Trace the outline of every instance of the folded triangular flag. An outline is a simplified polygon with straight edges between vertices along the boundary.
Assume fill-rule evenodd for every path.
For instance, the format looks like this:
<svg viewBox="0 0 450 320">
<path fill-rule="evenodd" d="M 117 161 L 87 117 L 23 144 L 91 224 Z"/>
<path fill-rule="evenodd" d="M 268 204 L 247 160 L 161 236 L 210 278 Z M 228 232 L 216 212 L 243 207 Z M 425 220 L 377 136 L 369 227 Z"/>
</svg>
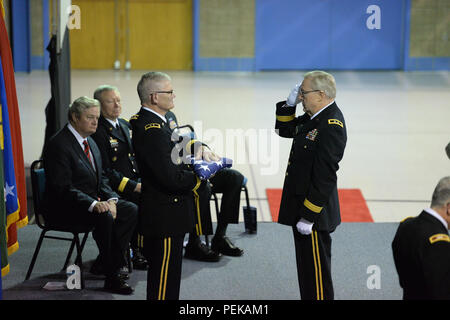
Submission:
<svg viewBox="0 0 450 320">
<path fill-rule="evenodd" d="M 232 159 L 227 158 L 223 157 L 218 161 L 210 162 L 203 160 L 196 160 L 192 157 L 192 164 L 195 172 L 201 180 L 206 180 L 212 177 L 216 173 L 220 170 L 224 168 L 228 168 L 232 167 Z"/>
</svg>

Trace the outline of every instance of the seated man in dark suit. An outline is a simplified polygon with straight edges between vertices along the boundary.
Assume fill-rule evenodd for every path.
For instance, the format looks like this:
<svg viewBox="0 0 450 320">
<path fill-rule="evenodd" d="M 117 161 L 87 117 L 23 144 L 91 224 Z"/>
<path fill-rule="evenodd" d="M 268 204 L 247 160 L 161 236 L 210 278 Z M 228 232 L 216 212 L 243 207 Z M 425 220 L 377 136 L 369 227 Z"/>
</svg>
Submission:
<svg viewBox="0 0 450 320">
<path fill-rule="evenodd" d="M 133 203 L 121 200 L 117 194 L 109 187 L 107 178 L 102 174 L 102 161 L 99 149 L 90 135 L 96 131 L 100 112 L 98 101 L 87 97 L 80 97 L 73 102 L 68 111 L 69 123 L 52 137 L 46 147 L 43 156 L 46 179 L 46 185 L 45 200 L 48 211 L 46 219 L 50 224 L 66 226 L 87 225 L 94 227 L 93 236 L 98 246 L 100 258 L 105 276 L 105 289 L 114 293 L 123 294 L 130 294 L 134 291 L 119 274 L 119 269 L 123 260 L 123 256 L 137 222 L 137 206 Z"/>
<path fill-rule="evenodd" d="M 138 205 L 141 192 L 141 181 L 131 140 L 131 126 L 127 120 L 120 118 L 122 110 L 121 99 L 120 94 L 117 88 L 109 85 L 102 85 L 97 88 L 94 93 L 94 98 L 100 102 L 101 112 L 96 132 L 92 136 L 101 152 L 103 170 L 108 179 L 113 190 L 117 192 L 119 196 Z M 138 233 L 136 228 L 131 239 L 131 246 L 133 253 L 132 260 L 134 269 L 147 270 L 147 262 L 145 258 L 138 247 L 141 237 Z"/>
</svg>

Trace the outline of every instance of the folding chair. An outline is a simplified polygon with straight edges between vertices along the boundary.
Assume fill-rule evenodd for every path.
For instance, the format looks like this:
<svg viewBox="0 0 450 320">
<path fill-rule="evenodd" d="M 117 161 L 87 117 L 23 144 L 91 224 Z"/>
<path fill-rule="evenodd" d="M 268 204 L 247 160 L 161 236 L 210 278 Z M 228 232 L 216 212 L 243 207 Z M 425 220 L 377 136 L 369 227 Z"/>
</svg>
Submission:
<svg viewBox="0 0 450 320">
<path fill-rule="evenodd" d="M 45 217 L 43 203 L 45 187 L 45 174 L 42 160 L 37 160 L 32 163 L 31 168 L 30 168 L 35 219 L 37 224 L 42 230 L 26 275 L 25 280 L 29 279 L 33 269 L 42 244 L 44 238 L 54 239 L 58 240 L 71 241 L 71 245 L 62 270 L 66 270 L 74 249 L 76 246 L 77 252 L 75 262 L 82 270 L 82 252 L 89 234 L 93 229 L 93 227 L 62 227 L 50 225 L 45 221 Z M 70 233 L 74 236 L 70 238 L 50 235 L 45 234 L 50 231 L 53 231 Z M 84 288 L 84 281 L 81 273 L 81 287 Z M 80 244 L 79 234 L 84 234 L 83 238 Z"/>
</svg>

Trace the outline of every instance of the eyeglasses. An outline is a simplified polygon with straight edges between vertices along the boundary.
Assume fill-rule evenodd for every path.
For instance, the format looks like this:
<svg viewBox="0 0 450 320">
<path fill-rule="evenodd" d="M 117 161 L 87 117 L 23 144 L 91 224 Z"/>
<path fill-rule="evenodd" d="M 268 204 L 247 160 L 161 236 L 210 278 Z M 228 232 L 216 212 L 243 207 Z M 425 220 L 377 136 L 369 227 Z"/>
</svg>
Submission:
<svg viewBox="0 0 450 320">
<path fill-rule="evenodd" d="M 156 93 L 165 93 L 173 95 L 174 91 L 175 90 L 171 90 L 169 91 L 155 91 L 151 92 L 151 94 Z"/>
<path fill-rule="evenodd" d="M 306 91 L 300 90 L 300 95 L 303 96 L 309 93 L 315 92 L 319 92 L 322 90 L 312 90 Z"/>
</svg>

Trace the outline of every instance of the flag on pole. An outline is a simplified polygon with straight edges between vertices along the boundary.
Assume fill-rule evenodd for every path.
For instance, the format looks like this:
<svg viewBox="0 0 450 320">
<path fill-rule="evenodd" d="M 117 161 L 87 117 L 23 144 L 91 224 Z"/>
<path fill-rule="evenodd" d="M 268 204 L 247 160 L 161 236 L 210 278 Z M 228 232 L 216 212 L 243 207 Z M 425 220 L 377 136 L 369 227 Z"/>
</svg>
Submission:
<svg viewBox="0 0 450 320">
<path fill-rule="evenodd" d="M 49 73 L 51 88 L 51 97 L 45 109 L 46 123 L 45 136 L 43 150 L 45 149 L 49 139 L 67 123 L 67 113 L 71 100 L 71 74 L 69 30 L 67 26 L 71 4 L 71 0 L 61 0 L 54 3 L 54 27 L 50 41 L 47 47 L 50 56 Z"/>
<path fill-rule="evenodd" d="M 7 234 L 6 234 L 8 250 L 8 255 L 17 250 L 18 247 L 17 236 L 15 242 L 10 245 L 9 232 L 9 228 L 16 223 L 20 219 L 19 215 L 20 207 L 18 197 L 14 166 L 14 160 L 12 150 L 11 132 L 9 122 L 8 106 L 5 87 L 2 59 L 0 57 L 0 95 L 1 115 L 2 129 L 0 143 L 0 147 L 2 151 L 4 190 L 4 208 L 6 219 L 6 226 Z M 5 268 L 2 267 L 2 275 L 5 275 L 9 270 L 9 265 L 2 259 Z"/>
<path fill-rule="evenodd" d="M 7 239 L 6 218 L 5 201 L 0 201 L 0 265 L 1 269 L 0 278 L 0 298 L 1 300 L 2 290 L 1 280 L 3 276 L 9 273 L 9 266 L 7 256 Z M 0 186 L 4 186 L 3 167 L 3 138 L 3 125 L 1 111 L 0 107 L 0 145 L 1 149 L 0 164 Z M 4 199 L 4 188 L 0 187 L 0 199 Z"/>
<path fill-rule="evenodd" d="M 0 57 L 3 64 L 2 68 L 4 87 L 2 94 L 6 97 L 6 102 L 4 106 L 8 112 L 8 120 L 4 113 L 3 122 L 7 121 L 10 126 L 9 136 L 12 150 L 11 154 L 15 157 L 11 156 L 14 166 L 14 175 L 17 183 L 14 187 L 14 192 L 20 204 L 17 211 L 7 216 L 7 239 L 8 255 L 18 250 L 17 229 L 28 224 L 27 208 L 26 184 L 22 142 L 20 120 L 16 90 L 11 48 L 4 20 L 4 12 L 2 8 L 2 13 L 0 16 Z M 9 183 L 9 192 L 12 192 L 11 186 Z M 1 4 L 3 8 L 3 1 L 0 0 Z"/>
</svg>

